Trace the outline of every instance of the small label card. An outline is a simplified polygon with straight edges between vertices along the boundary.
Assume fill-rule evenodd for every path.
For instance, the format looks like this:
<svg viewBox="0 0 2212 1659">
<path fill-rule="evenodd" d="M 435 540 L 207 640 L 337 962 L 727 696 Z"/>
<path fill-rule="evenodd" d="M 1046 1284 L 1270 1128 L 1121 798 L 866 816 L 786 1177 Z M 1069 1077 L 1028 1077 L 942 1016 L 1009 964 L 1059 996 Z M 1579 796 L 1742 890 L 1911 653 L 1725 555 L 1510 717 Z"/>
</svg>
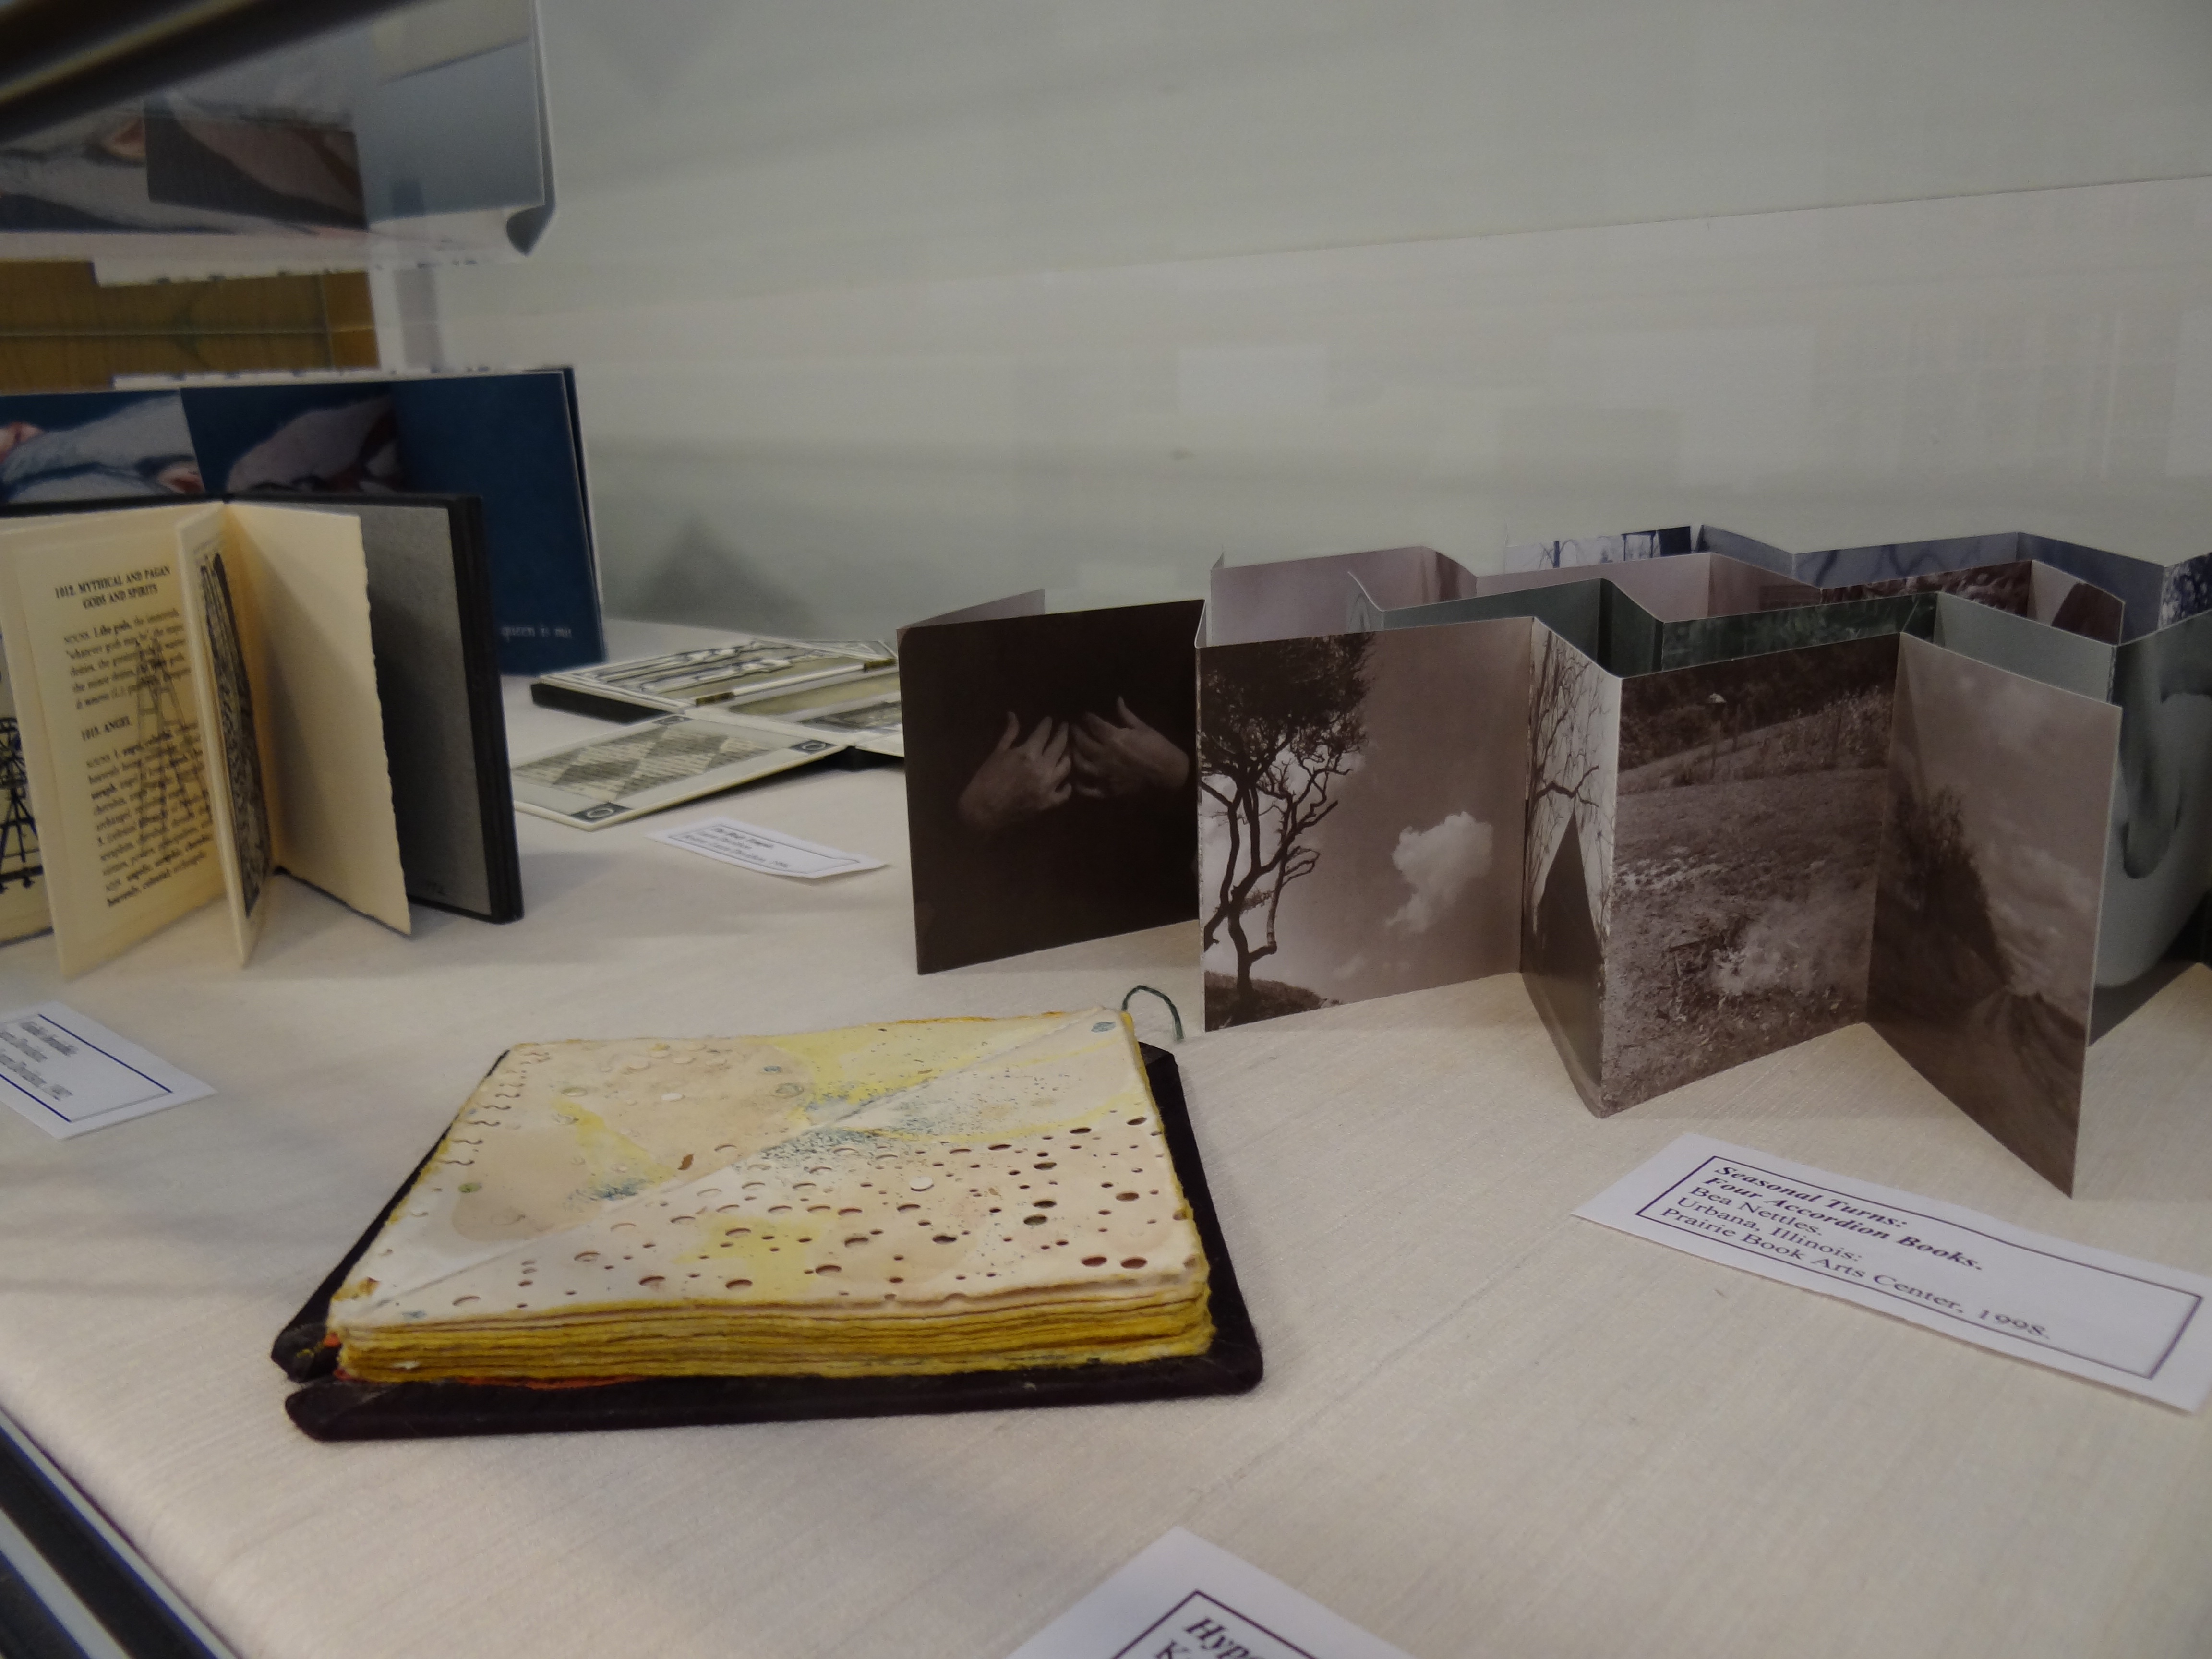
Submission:
<svg viewBox="0 0 2212 1659">
<path fill-rule="evenodd" d="M 1023 1644 L 1009 1659 L 1411 1659 L 1404 1651 L 1365 1632 L 1254 1566 L 1180 1528 L 1156 1541 L 1048 1627 Z"/>
<path fill-rule="evenodd" d="M 212 1094 L 213 1089 L 60 1002 L 49 1002 L 0 1017 L 0 1093 L 19 1112 L 57 1138 L 71 1137 Z"/>
<path fill-rule="evenodd" d="M 1700 1136 L 1688 1134 L 1574 1212 L 1578 1216 L 1713 1261 L 1858 1304 L 1984 1346 L 2194 1412 L 2212 1391 L 2212 1279 L 2032 1232 L 1960 1206 L 1819 1170 Z"/>
<path fill-rule="evenodd" d="M 723 861 L 760 872 L 811 879 L 851 872 L 885 867 L 883 861 L 807 842 L 780 832 L 720 816 L 682 827 L 653 833 L 652 838 Z"/>
</svg>

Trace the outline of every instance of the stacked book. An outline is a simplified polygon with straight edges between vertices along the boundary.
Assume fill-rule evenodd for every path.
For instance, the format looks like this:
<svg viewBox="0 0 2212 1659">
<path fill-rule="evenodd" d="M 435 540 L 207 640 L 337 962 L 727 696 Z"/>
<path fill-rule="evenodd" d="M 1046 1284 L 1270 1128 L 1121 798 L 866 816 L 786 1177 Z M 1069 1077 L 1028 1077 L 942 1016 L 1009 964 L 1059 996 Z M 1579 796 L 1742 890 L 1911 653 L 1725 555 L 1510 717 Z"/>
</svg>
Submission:
<svg viewBox="0 0 2212 1659">
<path fill-rule="evenodd" d="M 739 634 L 715 644 L 549 674 L 532 683 L 532 697 L 544 706 L 622 722 L 634 727 L 526 762 L 514 770 L 515 804 L 523 810 L 586 828 L 604 827 L 843 752 L 903 758 L 901 691 L 896 654 L 882 641 L 809 641 Z"/>
</svg>

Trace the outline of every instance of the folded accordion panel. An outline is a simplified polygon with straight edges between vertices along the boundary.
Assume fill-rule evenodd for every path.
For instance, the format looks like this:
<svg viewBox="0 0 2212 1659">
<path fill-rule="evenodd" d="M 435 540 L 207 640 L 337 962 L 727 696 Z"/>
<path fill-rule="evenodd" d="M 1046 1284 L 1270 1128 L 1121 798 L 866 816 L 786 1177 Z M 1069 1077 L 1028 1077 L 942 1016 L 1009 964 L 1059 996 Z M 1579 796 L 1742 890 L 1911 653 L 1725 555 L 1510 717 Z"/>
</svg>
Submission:
<svg viewBox="0 0 2212 1659">
<path fill-rule="evenodd" d="M 1212 1028 L 1514 970 L 1520 954 L 1528 744 L 1532 623 L 1516 617 L 1451 626 L 1206 647 L 1200 653 L 1200 896 L 1206 1024 Z"/>
<path fill-rule="evenodd" d="M 1601 1110 L 1616 1110 L 1725 1067 L 1863 1019 L 1899 639 L 1891 635 L 1743 658 L 1630 678 L 1620 684 L 1619 775 L 1605 996 Z"/>
<path fill-rule="evenodd" d="M 1192 600 L 1043 615 L 1012 602 L 934 619 L 902 629 L 899 648 L 917 967 L 929 973 L 1191 918 L 1196 790 L 1193 769 L 1194 637 L 1202 607 Z"/>
<path fill-rule="evenodd" d="M 1413 550 L 1249 568 L 1215 588 L 1243 614 L 1304 617 L 1312 637 L 1200 647 L 1202 890 L 1208 1024 L 1237 1024 L 1453 978 L 1440 951 L 1428 977 L 1377 975 L 1374 963 L 1405 957 L 1411 921 L 1468 941 L 1457 977 L 1502 969 L 1486 883 L 1518 868 L 1517 965 L 1572 1082 L 1593 1113 L 1609 1115 L 1745 1060 L 1866 1020 L 1938 1090 L 2043 1176 L 2071 1190 L 2090 1042 L 2212 945 L 2212 556 L 2172 568 L 2020 533 L 1794 554 L 1708 526 L 1514 549 L 1505 575 L 1407 580 Z M 1327 752 L 1300 748 L 1280 710 L 1260 752 L 1229 760 L 1261 703 L 1288 698 L 1297 663 L 1341 705 Z M 1468 758 L 1516 720 L 1527 727 L 1519 848 L 1504 844 L 1504 793 Z M 1444 824 L 1492 825 L 1480 872 L 1420 889 L 1442 856 Z M 1415 798 L 1393 845 L 1354 836 L 1354 802 Z M 1457 678 L 1427 677 L 1425 702 L 1386 703 L 1376 693 L 1416 653 Z M 1325 601 L 1331 578 L 1346 590 L 1341 626 Z"/>
<path fill-rule="evenodd" d="M 1524 903 L 1520 967 L 1534 1004 L 1553 1037 L 1571 1079 L 1592 1109 L 1602 1110 L 1606 970 L 1610 927 L 1622 683 L 1565 639 L 1540 628 L 1533 642 Z"/>
<path fill-rule="evenodd" d="M 2120 720 L 2118 708 L 1911 639 L 1900 655 L 1869 997 L 1870 1023 L 1914 1067 L 2023 1160 L 2063 1190 L 2072 1187 L 2091 1015 L 2105 848 Z"/>
</svg>

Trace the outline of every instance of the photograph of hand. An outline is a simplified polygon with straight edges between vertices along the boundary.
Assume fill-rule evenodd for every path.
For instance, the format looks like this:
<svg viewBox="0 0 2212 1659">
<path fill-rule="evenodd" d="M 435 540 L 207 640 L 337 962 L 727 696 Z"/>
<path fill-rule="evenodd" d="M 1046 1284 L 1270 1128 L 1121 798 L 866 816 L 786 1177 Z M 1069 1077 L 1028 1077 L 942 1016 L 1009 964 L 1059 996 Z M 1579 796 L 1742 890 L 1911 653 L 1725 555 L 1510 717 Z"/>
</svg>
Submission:
<svg viewBox="0 0 2212 1659">
<path fill-rule="evenodd" d="M 1131 710 L 1125 698 L 1116 696 L 1114 719 L 1090 712 L 1066 722 L 1044 715 L 1024 738 L 1018 715 L 1008 710 L 999 740 L 962 792 L 957 810 L 961 822 L 980 833 L 992 834 L 1023 823 L 1077 799 L 1104 800 L 1181 789 L 1190 776 L 1190 755 Z"/>
<path fill-rule="evenodd" d="M 1190 755 L 1132 712 L 1125 698 L 1115 697 L 1116 720 L 1087 713 L 1071 725 L 1075 794 L 1091 799 L 1119 798 L 1154 791 L 1179 791 L 1190 775 Z"/>
<path fill-rule="evenodd" d="M 907 630 L 900 646 L 919 964 L 929 972 L 1187 919 L 1196 912 L 1195 601 L 1082 611 L 1022 615 L 918 625 Z"/>
<path fill-rule="evenodd" d="M 1000 739 L 962 793 L 957 807 L 962 823 L 987 835 L 1011 827 L 1065 803 L 1070 797 L 1069 726 L 1048 716 L 1039 720 L 1027 739 L 1018 742 L 1019 718 L 1009 710 Z"/>
</svg>

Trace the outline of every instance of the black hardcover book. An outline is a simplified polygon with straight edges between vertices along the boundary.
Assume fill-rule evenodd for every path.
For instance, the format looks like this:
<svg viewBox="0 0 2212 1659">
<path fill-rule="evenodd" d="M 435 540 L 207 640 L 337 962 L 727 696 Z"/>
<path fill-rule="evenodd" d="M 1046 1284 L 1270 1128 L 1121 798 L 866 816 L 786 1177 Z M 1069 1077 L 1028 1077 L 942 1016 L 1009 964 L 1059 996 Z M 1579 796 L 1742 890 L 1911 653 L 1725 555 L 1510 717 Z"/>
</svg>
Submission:
<svg viewBox="0 0 2212 1659">
<path fill-rule="evenodd" d="M 661 716 L 669 711 L 657 707 L 594 694 L 575 688 L 540 679 L 533 682 L 530 690 L 532 701 L 539 706 L 627 725 Z"/>
</svg>

